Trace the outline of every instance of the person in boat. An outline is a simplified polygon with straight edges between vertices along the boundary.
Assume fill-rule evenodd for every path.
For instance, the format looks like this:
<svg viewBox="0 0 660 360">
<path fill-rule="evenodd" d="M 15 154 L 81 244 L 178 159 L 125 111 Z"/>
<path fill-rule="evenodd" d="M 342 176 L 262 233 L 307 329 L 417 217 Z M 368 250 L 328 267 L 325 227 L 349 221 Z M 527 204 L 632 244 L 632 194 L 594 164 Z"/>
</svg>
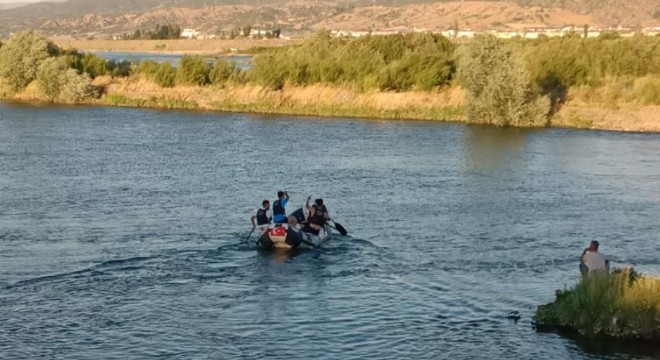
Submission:
<svg viewBox="0 0 660 360">
<path fill-rule="evenodd" d="M 270 200 L 262 200 L 262 207 L 257 210 L 256 214 L 252 215 L 251 220 L 253 227 L 259 227 L 261 233 L 267 230 L 271 222 L 273 217 L 272 212 L 270 208 Z"/>
<path fill-rule="evenodd" d="M 609 261 L 606 256 L 599 252 L 599 241 L 591 241 L 590 246 L 584 250 L 580 258 L 580 270 L 583 275 L 593 272 L 600 271 L 609 272 Z"/>
<path fill-rule="evenodd" d="M 289 195 L 287 191 L 279 191 L 277 195 L 278 195 L 278 199 L 274 201 L 273 206 L 273 222 L 276 224 L 283 224 L 296 225 L 298 221 L 295 216 L 286 216 L 286 206 L 289 200 Z"/>
<path fill-rule="evenodd" d="M 318 235 L 325 224 L 330 218 L 327 208 L 324 204 L 322 199 L 316 199 L 314 205 L 310 206 L 309 203 L 310 198 L 309 196 L 306 205 L 309 213 L 308 218 L 308 222 L 305 227 L 303 231 L 314 234 L 314 235 Z"/>
</svg>

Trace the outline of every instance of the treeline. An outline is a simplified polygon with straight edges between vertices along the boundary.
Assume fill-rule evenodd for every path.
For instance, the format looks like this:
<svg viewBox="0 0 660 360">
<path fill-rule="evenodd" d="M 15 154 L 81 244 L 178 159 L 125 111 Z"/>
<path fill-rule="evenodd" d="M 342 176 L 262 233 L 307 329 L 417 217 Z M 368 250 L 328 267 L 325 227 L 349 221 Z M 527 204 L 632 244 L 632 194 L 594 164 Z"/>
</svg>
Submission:
<svg viewBox="0 0 660 360">
<path fill-rule="evenodd" d="M 455 45 L 441 35 L 417 33 L 389 36 L 370 36 L 356 39 L 342 38 L 331 38 L 329 32 L 321 31 L 302 45 L 273 49 L 255 57 L 251 79 L 256 83 L 276 89 L 282 88 L 285 84 L 300 85 L 320 83 L 356 86 L 365 91 L 377 89 L 403 91 L 413 89 L 429 90 L 450 83 L 456 71 Z"/>
<path fill-rule="evenodd" d="M 459 86 L 466 92 L 465 111 L 468 121 L 506 126 L 544 126 L 566 100 L 569 88 L 611 88 L 613 93 L 632 90 L 633 100 L 646 104 L 660 105 L 660 38 L 650 37 L 584 39 L 578 38 L 560 38 L 529 40 L 502 40 L 489 36 L 480 36 L 465 43 L 457 44 L 440 35 L 423 33 L 355 38 L 332 38 L 327 31 L 320 32 L 300 45 L 268 49 L 255 56 L 251 70 L 242 70 L 233 63 L 221 60 L 211 61 L 198 56 L 184 56 L 176 68 L 170 64 L 145 61 L 138 63 L 108 61 L 97 56 L 59 48 L 35 32 L 25 31 L 0 44 L 0 75 L 16 92 L 36 80 L 50 100 L 74 102 L 95 94 L 89 82 L 97 76 L 125 77 L 138 76 L 149 78 L 162 87 L 185 86 L 220 86 L 251 83 L 276 90 L 289 86 L 302 86 L 317 84 L 351 87 L 360 91 L 434 91 L 445 87 Z M 62 91 L 69 87 L 78 89 L 74 91 Z"/>
<path fill-rule="evenodd" d="M 135 32 L 131 34 L 125 34 L 120 37 L 124 40 L 156 40 L 177 39 L 181 38 L 181 27 L 176 24 L 167 24 L 163 25 L 157 24 L 153 30 L 135 30 Z"/>
<path fill-rule="evenodd" d="M 459 46 L 440 35 L 420 33 L 354 38 L 331 38 L 328 32 L 320 32 L 302 45 L 272 49 L 255 57 L 250 81 L 278 90 L 286 85 L 304 85 L 320 83 L 355 87 L 363 91 L 378 90 L 388 91 L 431 90 L 450 85 L 458 85 L 467 90 L 467 115 L 469 121 L 504 125 L 543 126 L 549 117 L 565 102 L 570 86 L 601 86 L 620 80 L 633 80 L 648 76 L 656 77 L 641 83 L 639 95 L 649 104 L 660 104 L 660 38 L 639 36 L 631 38 L 604 37 L 596 39 L 584 39 L 576 37 L 529 40 L 503 40 L 490 36 L 479 36 Z"/>
<path fill-rule="evenodd" d="M 151 78 L 157 84 L 162 87 L 187 86 L 204 86 L 208 85 L 223 86 L 229 82 L 239 84 L 243 84 L 247 82 L 247 72 L 243 71 L 237 67 L 235 63 L 230 62 L 219 59 L 211 63 L 200 56 L 183 56 L 176 68 L 169 63 L 159 63 L 151 61 L 143 61 L 133 67 L 133 73 Z"/>
</svg>

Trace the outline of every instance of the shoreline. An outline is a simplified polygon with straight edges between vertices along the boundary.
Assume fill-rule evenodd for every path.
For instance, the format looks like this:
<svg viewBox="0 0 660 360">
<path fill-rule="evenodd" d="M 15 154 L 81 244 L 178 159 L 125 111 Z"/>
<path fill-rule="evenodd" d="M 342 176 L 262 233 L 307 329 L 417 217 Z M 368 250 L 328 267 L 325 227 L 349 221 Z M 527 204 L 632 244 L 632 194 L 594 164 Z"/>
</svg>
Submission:
<svg viewBox="0 0 660 360">
<path fill-rule="evenodd" d="M 253 85 L 234 85 L 221 88 L 192 86 L 188 87 L 161 88 L 149 80 L 97 79 L 94 85 L 104 89 L 104 96 L 83 101 L 76 105 L 146 108 L 165 110 L 194 110 L 224 113 L 236 113 L 274 115 L 313 116 L 329 119 L 346 118 L 377 120 L 418 121 L 432 121 L 469 124 L 464 115 L 464 93 L 459 87 L 453 87 L 433 92 L 414 91 L 406 92 L 375 92 L 363 93 L 347 88 L 331 86 L 286 87 L 281 90 L 272 90 Z M 660 106 L 650 105 L 622 104 L 615 109 L 595 104 L 569 103 L 551 118 L 547 128 L 577 129 L 634 133 L 660 133 Z M 32 86 L 14 95 L 0 89 L 0 101 L 38 105 L 68 105 L 61 103 L 45 101 L 36 86 Z"/>
</svg>

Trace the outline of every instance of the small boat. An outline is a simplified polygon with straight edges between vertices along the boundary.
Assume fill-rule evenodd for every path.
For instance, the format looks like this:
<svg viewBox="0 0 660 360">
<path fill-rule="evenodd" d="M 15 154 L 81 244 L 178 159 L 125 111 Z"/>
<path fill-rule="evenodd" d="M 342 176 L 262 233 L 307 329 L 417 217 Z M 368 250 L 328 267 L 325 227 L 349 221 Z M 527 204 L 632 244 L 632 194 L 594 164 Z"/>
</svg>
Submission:
<svg viewBox="0 0 660 360">
<path fill-rule="evenodd" d="M 265 249 L 280 249 L 284 250 L 307 249 L 317 247 L 332 237 L 331 228 L 326 224 L 319 233 L 319 235 L 308 233 L 287 224 L 270 225 L 267 230 L 262 233 L 257 242 L 258 246 Z"/>
</svg>

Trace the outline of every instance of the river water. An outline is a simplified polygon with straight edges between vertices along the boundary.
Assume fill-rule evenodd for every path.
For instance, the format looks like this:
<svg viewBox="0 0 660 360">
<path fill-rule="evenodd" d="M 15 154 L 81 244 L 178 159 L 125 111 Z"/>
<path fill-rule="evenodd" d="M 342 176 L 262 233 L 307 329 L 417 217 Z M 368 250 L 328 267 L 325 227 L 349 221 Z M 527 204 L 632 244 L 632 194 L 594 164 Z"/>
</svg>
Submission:
<svg viewBox="0 0 660 360">
<path fill-rule="evenodd" d="M 530 327 L 535 306 L 553 300 L 555 290 L 574 284 L 578 280 L 577 259 L 589 240 L 599 240 L 615 266 L 630 264 L 643 272 L 660 275 L 660 135 L 561 130 L 528 131 L 436 123 L 279 117 L 193 112 L 167 112 L 122 108 L 40 107 L 0 104 L 0 358 L 119 359 L 162 358 L 185 359 L 441 359 L 507 358 L 533 359 L 660 358 L 660 350 L 570 339 L 553 333 L 537 333 Z M 279 188 L 291 191 L 291 212 L 310 193 L 324 198 L 332 215 L 350 231 L 349 238 L 336 237 L 319 249 L 289 255 L 260 253 L 243 241 L 250 231 L 249 217 L 265 197 L 272 200 Z M 514 310 L 523 317 L 517 323 L 506 318 Z"/>
</svg>

